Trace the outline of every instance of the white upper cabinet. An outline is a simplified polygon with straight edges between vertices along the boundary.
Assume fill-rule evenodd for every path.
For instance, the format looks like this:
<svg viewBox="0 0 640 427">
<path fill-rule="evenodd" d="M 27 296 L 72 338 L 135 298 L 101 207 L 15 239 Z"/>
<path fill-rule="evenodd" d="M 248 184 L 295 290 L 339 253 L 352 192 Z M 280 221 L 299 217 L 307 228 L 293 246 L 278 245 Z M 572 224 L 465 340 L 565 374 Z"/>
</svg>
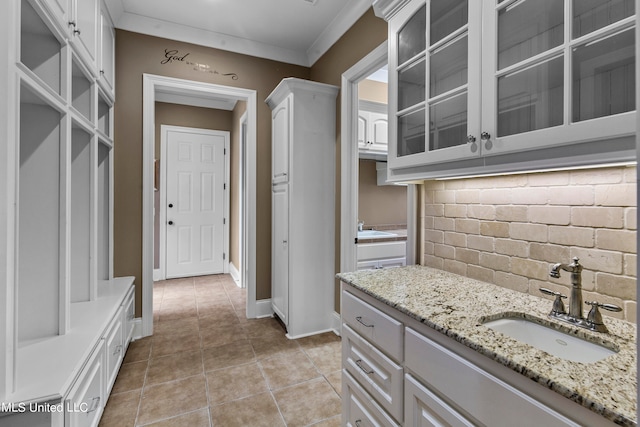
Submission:
<svg viewBox="0 0 640 427">
<path fill-rule="evenodd" d="M 583 0 L 378 0 L 373 3 L 377 13 L 389 21 L 390 96 L 389 101 L 389 179 L 395 181 L 483 173 L 505 172 L 629 161 L 634 160 L 635 108 L 635 8 L 632 0 L 587 1 Z"/>
<path fill-rule="evenodd" d="M 70 12 L 71 0 L 41 0 L 44 7 L 55 20 L 60 27 L 61 28 L 66 28 L 69 23 L 70 19 Z"/>
<path fill-rule="evenodd" d="M 358 145 L 360 158 L 379 160 L 386 160 L 388 145 L 388 120 L 387 105 L 378 103 L 360 100 L 359 104 L 358 123 Z"/>
<path fill-rule="evenodd" d="M 100 8 L 99 2 L 95 0 L 70 0 L 71 4 L 71 17 L 69 22 L 70 40 L 78 52 L 82 55 L 89 66 L 95 68 L 97 64 L 99 17 Z"/>
<path fill-rule="evenodd" d="M 106 91 L 113 95 L 114 90 L 115 64 L 115 33 L 114 26 L 104 3 L 101 3 L 100 14 L 100 30 L 99 34 L 100 38 L 99 47 L 100 48 L 98 69 L 100 76 L 100 82 Z"/>
</svg>

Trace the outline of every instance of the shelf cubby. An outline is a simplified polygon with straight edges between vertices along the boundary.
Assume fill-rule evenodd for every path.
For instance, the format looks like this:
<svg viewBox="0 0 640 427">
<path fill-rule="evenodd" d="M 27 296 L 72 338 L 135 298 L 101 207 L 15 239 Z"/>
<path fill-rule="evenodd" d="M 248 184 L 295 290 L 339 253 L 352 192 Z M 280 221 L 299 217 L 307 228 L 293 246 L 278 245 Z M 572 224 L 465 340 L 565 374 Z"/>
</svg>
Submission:
<svg viewBox="0 0 640 427">
<path fill-rule="evenodd" d="M 98 96 L 98 109 L 97 126 L 98 130 L 111 139 L 113 137 L 111 129 L 112 121 L 111 115 L 112 113 L 112 103 L 108 101 L 101 91 L 99 91 Z"/>
<path fill-rule="evenodd" d="M 62 43 L 45 23 L 35 10 L 27 0 L 22 0 L 21 5 L 22 9 L 21 18 L 20 45 L 20 62 L 30 70 L 37 76 L 58 95 L 62 95 Z"/>
<path fill-rule="evenodd" d="M 61 113 L 43 100 L 24 84 L 20 88 L 19 127 L 19 158 L 18 225 L 17 298 L 18 342 L 21 343 L 36 339 L 58 335 L 64 328 L 66 317 L 65 303 L 61 295 L 61 262 L 64 242 L 60 231 L 63 220 L 61 216 L 62 169 L 61 162 L 63 151 L 64 130 Z"/>
<path fill-rule="evenodd" d="M 71 102 L 76 111 L 89 121 L 92 121 L 93 89 L 93 82 L 91 78 L 86 76 L 89 74 L 83 68 L 74 57 L 72 64 L 72 80 L 71 85 L 72 91 L 72 97 Z"/>
<path fill-rule="evenodd" d="M 111 238 L 110 194 L 111 180 L 111 147 L 99 142 L 98 146 L 97 183 L 97 266 L 97 276 L 98 280 L 109 280 L 111 277 L 111 264 L 110 260 Z"/>
<path fill-rule="evenodd" d="M 70 259 L 71 263 L 70 276 L 70 303 L 92 300 L 91 288 L 92 284 L 91 271 L 91 240 L 92 233 L 91 204 L 91 149 L 92 135 L 80 126 L 72 125 L 71 136 L 71 181 L 70 186 L 71 192 L 70 197 L 71 201 L 70 220 Z"/>
</svg>

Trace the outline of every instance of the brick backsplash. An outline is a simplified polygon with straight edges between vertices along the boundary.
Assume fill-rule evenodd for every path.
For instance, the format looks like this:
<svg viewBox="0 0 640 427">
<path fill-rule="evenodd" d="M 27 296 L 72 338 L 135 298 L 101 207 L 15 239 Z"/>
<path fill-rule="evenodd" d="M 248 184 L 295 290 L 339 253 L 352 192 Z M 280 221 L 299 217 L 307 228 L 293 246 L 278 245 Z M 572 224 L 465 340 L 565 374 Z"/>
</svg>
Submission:
<svg viewBox="0 0 640 427">
<path fill-rule="evenodd" d="M 421 214 L 423 233 L 422 264 L 546 298 L 538 290 L 542 285 L 569 295 L 569 273 L 558 279 L 549 278 L 550 265 L 557 262 L 569 263 L 577 255 L 583 265 L 583 298 L 623 306 L 623 312 L 605 314 L 636 322 L 636 232 L 636 167 L 613 167 L 605 168 L 424 182 L 421 186 L 423 204 Z"/>
</svg>

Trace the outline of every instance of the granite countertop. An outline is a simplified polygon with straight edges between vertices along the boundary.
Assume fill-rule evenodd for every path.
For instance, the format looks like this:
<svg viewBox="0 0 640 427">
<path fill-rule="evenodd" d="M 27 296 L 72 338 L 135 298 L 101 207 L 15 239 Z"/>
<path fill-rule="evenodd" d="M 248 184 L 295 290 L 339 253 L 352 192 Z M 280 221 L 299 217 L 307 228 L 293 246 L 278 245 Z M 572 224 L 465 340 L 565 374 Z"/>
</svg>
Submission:
<svg viewBox="0 0 640 427">
<path fill-rule="evenodd" d="M 341 280 L 409 316 L 492 359 L 582 405 L 618 424 L 628 426 L 636 426 L 637 384 L 636 347 L 636 324 L 604 316 L 609 333 L 604 334 L 570 326 L 547 317 L 553 301 L 432 268 L 419 266 L 410 266 L 337 274 Z M 486 327 L 481 322 L 500 317 L 504 312 L 523 313 L 543 323 L 572 329 L 577 336 L 618 349 L 617 353 L 597 362 L 588 365 L 558 358 Z"/>
</svg>

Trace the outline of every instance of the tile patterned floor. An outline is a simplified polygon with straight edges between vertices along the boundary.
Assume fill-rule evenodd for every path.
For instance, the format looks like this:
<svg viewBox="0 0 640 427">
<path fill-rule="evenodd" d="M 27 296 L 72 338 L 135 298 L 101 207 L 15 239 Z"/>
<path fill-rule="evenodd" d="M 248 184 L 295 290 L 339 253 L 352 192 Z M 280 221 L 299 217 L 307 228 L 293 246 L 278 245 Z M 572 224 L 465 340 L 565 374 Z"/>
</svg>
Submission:
<svg viewBox="0 0 640 427">
<path fill-rule="evenodd" d="M 245 290 L 238 288 L 228 274 L 157 282 L 154 286 L 154 335 L 134 342 L 130 345 L 100 423 L 100 427 L 151 426 L 227 427 L 240 426 L 320 426 L 324 427 L 339 426 L 341 409 L 340 338 L 330 333 L 294 340 L 287 339 L 282 328 L 274 319 L 245 319 Z"/>
</svg>

